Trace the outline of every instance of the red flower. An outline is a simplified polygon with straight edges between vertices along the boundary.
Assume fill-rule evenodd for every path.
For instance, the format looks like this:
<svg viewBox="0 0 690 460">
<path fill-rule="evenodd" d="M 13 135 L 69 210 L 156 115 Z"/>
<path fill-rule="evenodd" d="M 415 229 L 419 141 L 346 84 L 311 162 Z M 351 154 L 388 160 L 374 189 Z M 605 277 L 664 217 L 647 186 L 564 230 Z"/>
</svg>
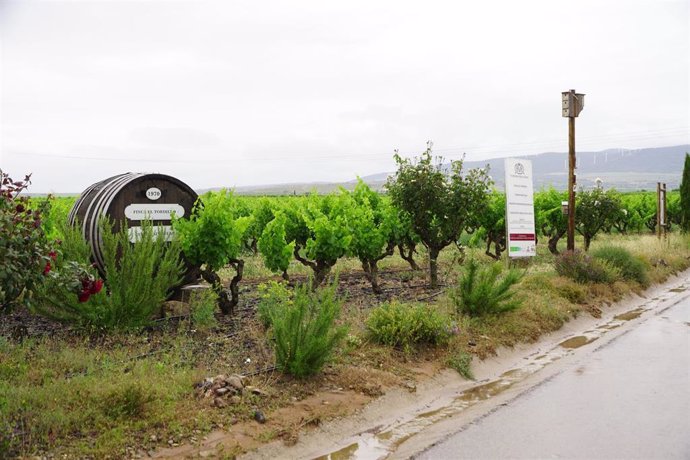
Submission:
<svg viewBox="0 0 690 460">
<path fill-rule="evenodd" d="M 79 302 L 83 303 L 88 301 L 91 294 L 88 290 L 84 290 L 80 292 L 78 298 Z"/>
<path fill-rule="evenodd" d="M 48 261 L 45 266 L 43 271 L 43 275 L 47 275 L 51 270 L 52 267 L 51 266 L 50 262 Z"/>
<path fill-rule="evenodd" d="M 48 255 L 52 260 L 56 260 L 57 259 L 57 255 L 56 251 L 53 250 L 49 252 Z"/>
<path fill-rule="evenodd" d="M 100 292 L 102 288 L 103 284 L 103 280 L 99 279 L 92 283 L 90 290 L 90 294 L 96 294 Z"/>
<path fill-rule="evenodd" d="M 25 209 L 24 205 L 20 204 L 18 204 L 15 209 L 17 213 L 21 213 L 25 211 Z"/>
</svg>

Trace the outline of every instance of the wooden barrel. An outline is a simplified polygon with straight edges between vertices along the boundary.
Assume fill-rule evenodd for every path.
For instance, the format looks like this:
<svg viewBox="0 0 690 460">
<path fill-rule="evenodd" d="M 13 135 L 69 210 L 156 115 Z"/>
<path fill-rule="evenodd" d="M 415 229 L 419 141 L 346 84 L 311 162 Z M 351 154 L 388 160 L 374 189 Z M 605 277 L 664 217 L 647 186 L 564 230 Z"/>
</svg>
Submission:
<svg viewBox="0 0 690 460">
<path fill-rule="evenodd" d="M 92 249 L 93 261 L 100 272 L 104 272 L 104 262 L 101 237 L 98 222 L 101 216 L 108 216 L 114 223 L 114 231 L 119 231 L 125 221 L 130 235 L 130 241 L 135 241 L 140 229 L 141 220 L 151 219 L 156 231 L 171 232 L 171 215 L 174 211 L 175 217 L 188 217 L 198 196 L 194 190 L 181 181 L 173 177 L 161 174 L 133 173 L 125 173 L 97 182 L 86 189 L 77 200 L 69 214 L 69 224 L 74 225 L 79 224 L 85 237 Z"/>
</svg>

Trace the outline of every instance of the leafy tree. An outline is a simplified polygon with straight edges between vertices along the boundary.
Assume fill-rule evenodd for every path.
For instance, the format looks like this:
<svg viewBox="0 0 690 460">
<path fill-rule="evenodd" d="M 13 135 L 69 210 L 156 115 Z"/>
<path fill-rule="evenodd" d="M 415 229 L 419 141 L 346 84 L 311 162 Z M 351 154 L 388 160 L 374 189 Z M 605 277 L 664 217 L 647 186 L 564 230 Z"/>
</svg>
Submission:
<svg viewBox="0 0 690 460">
<path fill-rule="evenodd" d="M 567 216 L 564 215 L 562 209 L 562 201 L 567 200 L 567 193 L 551 189 L 535 194 L 536 221 L 536 225 L 543 235 L 548 238 L 548 247 L 550 252 L 555 255 L 559 253 L 557 246 L 559 241 L 567 233 Z"/>
<path fill-rule="evenodd" d="M 449 172 L 445 170 L 442 163 L 443 159 L 439 157 L 434 161 L 430 147 L 416 160 L 404 159 L 396 153 L 394 157 L 398 167 L 394 177 L 389 178 L 386 186 L 395 205 L 409 214 L 413 231 L 417 234 L 429 253 L 430 283 L 432 288 L 438 287 L 438 256 L 441 250 L 457 240 L 465 228 L 474 228 L 478 226 L 478 214 L 485 209 L 488 202 L 488 191 L 491 181 L 485 169 L 474 169 L 462 175 L 462 161 L 451 161 Z"/>
<path fill-rule="evenodd" d="M 397 210 L 379 194 L 375 192 L 359 178 L 358 182 L 353 192 L 341 189 L 340 204 L 352 237 L 349 253 L 359 258 L 366 276 L 372 286 L 373 291 L 378 294 L 382 292 L 378 282 L 378 262 L 384 258 L 393 254 L 396 244 L 394 237 L 397 226 Z"/>
<path fill-rule="evenodd" d="M 401 258 L 407 262 L 413 270 L 421 270 L 414 258 L 414 254 L 417 253 L 416 248 L 420 241 L 419 236 L 412 230 L 411 219 L 408 213 L 397 208 L 397 217 L 396 215 L 397 224 L 394 229 L 394 233 L 393 237 Z"/>
<path fill-rule="evenodd" d="M 680 196 L 679 192 L 668 192 L 667 195 L 667 223 L 670 230 L 673 225 L 676 225 L 680 227 L 681 223 L 682 215 L 682 210 Z"/>
<path fill-rule="evenodd" d="M 287 241 L 294 241 L 295 244 L 293 254 L 298 261 L 314 271 L 314 288 L 318 287 L 324 281 L 339 258 L 345 256 L 349 249 L 352 238 L 346 219 L 342 212 L 342 207 L 337 205 L 338 196 L 332 195 L 321 197 L 313 193 L 304 201 L 286 209 L 291 225 L 287 226 Z"/>
<path fill-rule="evenodd" d="M 680 187 L 680 226 L 684 232 L 690 232 L 690 154 L 686 153 L 682 181 Z"/>
<path fill-rule="evenodd" d="M 289 280 L 287 269 L 292 258 L 295 245 L 295 242 L 286 242 L 286 217 L 284 213 L 280 211 L 276 211 L 275 216 L 271 221 L 267 223 L 258 241 L 258 248 L 268 269 L 275 273 L 280 273 L 285 281 Z"/>
<path fill-rule="evenodd" d="M 28 305 L 34 293 L 51 269 L 55 252 L 51 250 L 42 226 L 42 216 L 45 206 L 40 206 L 36 209 L 31 209 L 28 198 L 18 196 L 30 185 L 30 174 L 22 181 L 14 181 L 5 173 L 0 170 L 0 313 L 16 305 Z"/>
<path fill-rule="evenodd" d="M 582 190 L 577 194 L 576 213 L 576 229 L 584 238 L 584 247 L 586 252 L 589 249 L 591 242 L 599 231 L 610 222 L 613 216 L 617 214 L 621 208 L 621 201 L 619 195 L 613 190 L 604 191 L 601 187 L 586 191 Z"/>
<path fill-rule="evenodd" d="M 643 193 L 637 199 L 634 208 L 635 214 L 633 218 L 633 221 L 638 229 L 642 230 L 645 226 L 650 232 L 654 233 L 656 229 L 657 208 L 656 197 L 655 193 Z"/>
<path fill-rule="evenodd" d="M 485 254 L 496 260 L 500 260 L 501 254 L 506 249 L 506 228 L 505 224 L 506 198 L 505 194 L 494 190 L 490 196 L 488 206 L 479 215 L 479 222 L 481 226 L 485 231 L 485 237 L 486 247 Z M 494 253 L 491 252 L 491 245 L 494 244 Z"/>
<path fill-rule="evenodd" d="M 239 300 L 239 290 L 238 285 L 242 278 L 244 261 L 239 258 L 245 237 L 246 231 L 252 220 L 251 216 L 240 216 L 236 200 L 232 192 L 222 190 L 215 193 L 207 193 L 198 199 L 188 219 L 175 219 L 172 224 L 180 237 L 184 255 L 191 263 L 203 265 L 201 272 L 203 279 L 211 284 L 213 290 L 218 296 L 219 307 L 224 314 L 232 313 Z M 217 271 L 229 264 L 235 271 L 235 275 L 231 280 L 229 286 L 231 298 L 224 288 Z"/>
</svg>

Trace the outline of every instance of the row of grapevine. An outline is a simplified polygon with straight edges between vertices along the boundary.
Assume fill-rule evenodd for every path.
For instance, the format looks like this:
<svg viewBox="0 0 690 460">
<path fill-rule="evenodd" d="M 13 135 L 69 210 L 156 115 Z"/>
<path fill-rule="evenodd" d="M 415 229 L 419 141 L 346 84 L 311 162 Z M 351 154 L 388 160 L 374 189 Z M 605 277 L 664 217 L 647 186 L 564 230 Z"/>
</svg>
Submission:
<svg viewBox="0 0 690 460">
<path fill-rule="evenodd" d="M 288 267 L 293 259 L 313 270 L 314 285 L 320 285 L 341 257 L 357 258 L 375 293 L 381 292 L 378 281 L 378 263 L 396 251 L 415 269 L 419 268 L 414 258 L 417 245 L 423 244 L 428 255 L 431 287 L 437 286 L 437 259 L 441 249 L 459 242 L 462 234 L 472 234 L 475 242 L 484 241 L 487 256 L 498 260 L 505 249 L 505 194 L 492 189 L 487 170 L 462 171 L 462 162 L 453 162 L 449 172 L 440 158 L 433 158 L 428 150 L 416 161 L 396 157 L 398 171 L 386 185 L 387 194 L 380 194 L 360 180 L 352 192 L 344 189 L 325 196 L 315 194 L 298 197 L 239 197 L 229 191 L 211 192 L 201 197 L 189 219 L 181 219 L 174 222 L 186 259 L 202 268 L 201 275 L 216 290 L 223 313 L 231 313 L 238 302 L 240 281 L 243 275 L 244 258 L 248 252 L 258 253 L 269 270 L 289 280 Z M 617 232 L 622 233 L 654 231 L 656 224 L 656 194 L 644 192 L 622 194 L 597 188 L 592 190 L 582 190 L 577 194 L 576 229 L 583 237 L 586 250 L 599 232 Z M 553 254 L 558 253 L 558 242 L 566 234 L 566 221 L 561 204 L 567 193 L 549 189 L 535 194 L 536 230 Z M 70 199 L 54 199 L 42 222 L 47 234 L 52 235 L 69 207 Z M 680 221 L 680 201 L 678 192 L 670 192 L 668 200 L 669 223 L 676 226 Z M 235 270 L 228 287 L 223 286 L 218 271 L 228 266 Z"/>
</svg>

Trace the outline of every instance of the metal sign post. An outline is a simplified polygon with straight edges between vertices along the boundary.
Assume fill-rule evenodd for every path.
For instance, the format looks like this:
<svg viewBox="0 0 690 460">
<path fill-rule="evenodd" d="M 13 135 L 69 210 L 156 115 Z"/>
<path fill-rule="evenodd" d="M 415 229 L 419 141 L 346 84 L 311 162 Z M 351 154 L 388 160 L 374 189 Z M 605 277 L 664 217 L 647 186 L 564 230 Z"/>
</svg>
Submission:
<svg viewBox="0 0 690 460">
<path fill-rule="evenodd" d="M 568 182 L 568 215 L 567 238 L 567 251 L 574 251 L 575 225 L 575 202 L 576 180 L 575 172 L 576 166 L 575 141 L 575 119 L 580 113 L 584 106 L 584 98 L 585 94 L 576 93 L 574 88 L 567 92 L 562 92 L 562 116 L 569 118 L 569 149 Z"/>
</svg>

